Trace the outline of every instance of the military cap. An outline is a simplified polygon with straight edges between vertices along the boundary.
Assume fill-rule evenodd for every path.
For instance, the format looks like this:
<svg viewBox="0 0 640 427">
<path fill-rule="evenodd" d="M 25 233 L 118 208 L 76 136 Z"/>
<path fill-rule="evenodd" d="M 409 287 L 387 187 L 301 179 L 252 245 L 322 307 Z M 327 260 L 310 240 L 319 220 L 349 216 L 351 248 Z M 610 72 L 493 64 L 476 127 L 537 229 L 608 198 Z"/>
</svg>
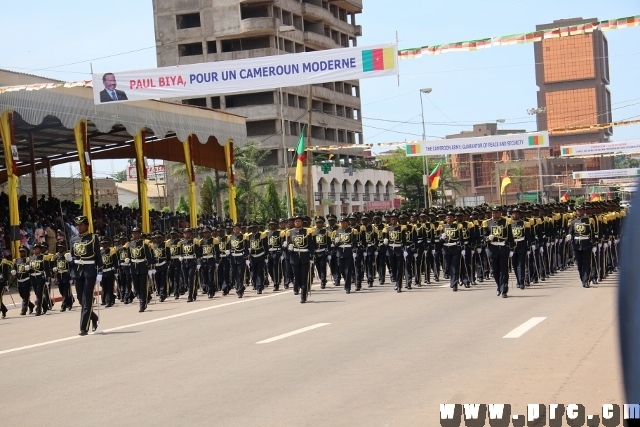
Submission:
<svg viewBox="0 0 640 427">
<path fill-rule="evenodd" d="M 370 219 L 369 216 L 367 216 L 366 214 L 361 216 L 361 220 L 368 220 Z"/>
<path fill-rule="evenodd" d="M 520 207 L 517 206 L 511 209 L 512 214 L 513 213 L 522 213 L 522 209 L 521 211 Z"/>
<path fill-rule="evenodd" d="M 132 232 L 141 232 L 141 229 L 138 227 L 134 227 L 132 230 Z"/>
<path fill-rule="evenodd" d="M 242 227 L 242 225 L 238 222 L 236 222 L 232 224 L 232 227 Z"/>
<path fill-rule="evenodd" d="M 318 222 L 325 222 L 325 218 L 322 216 L 316 216 L 315 219 L 316 224 Z"/>
<path fill-rule="evenodd" d="M 177 234 L 179 233 L 177 229 L 178 228 L 172 227 L 169 232 L 171 234 Z"/>
<path fill-rule="evenodd" d="M 183 231 L 183 233 L 191 233 L 192 231 L 192 229 L 190 228 L 184 228 Z"/>
<path fill-rule="evenodd" d="M 347 222 L 349 221 L 349 217 L 347 216 L 342 216 L 340 220 L 340 222 Z"/>
<path fill-rule="evenodd" d="M 100 244 L 107 243 L 111 243 L 111 239 L 110 238 L 106 236 L 102 236 L 100 239 Z"/>
<path fill-rule="evenodd" d="M 502 207 L 495 205 L 493 207 L 492 205 L 491 212 L 499 211 L 502 211 Z"/>
<path fill-rule="evenodd" d="M 272 218 L 272 219 L 269 220 L 268 224 L 278 224 L 278 221 L 277 220 Z M 282 222 L 283 222 L 283 220 L 279 221 Z"/>
<path fill-rule="evenodd" d="M 446 212 L 446 216 L 455 216 L 456 214 L 456 212 L 450 210 Z"/>
<path fill-rule="evenodd" d="M 57 242 L 56 247 L 65 247 L 66 249 L 66 245 L 65 243 L 61 241 L 62 242 Z"/>
<path fill-rule="evenodd" d="M 398 214 L 396 212 L 392 211 L 387 214 L 386 215 L 387 218 L 398 218 Z"/>
<path fill-rule="evenodd" d="M 23 245 L 22 245 L 20 246 L 19 247 L 19 251 L 24 251 L 28 253 L 29 253 L 29 248 L 27 246 Z"/>
<path fill-rule="evenodd" d="M 88 220 L 87 216 L 81 215 L 79 216 L 77 216 L 74 221 L 76 225 L 83 224 L 89 224 L 89 220 Z"/>
<path fill-rule="evenodd" d="M 206 226 L 202 229 L 202 232 L 210 232 L 213 230 L 210 227 Z"/>
<path fill-rule="evenodd" d="M 575 208 L 575 210 L 583 210 L 588 206 L 582 205 L 576 205 Z"/>
</svg>

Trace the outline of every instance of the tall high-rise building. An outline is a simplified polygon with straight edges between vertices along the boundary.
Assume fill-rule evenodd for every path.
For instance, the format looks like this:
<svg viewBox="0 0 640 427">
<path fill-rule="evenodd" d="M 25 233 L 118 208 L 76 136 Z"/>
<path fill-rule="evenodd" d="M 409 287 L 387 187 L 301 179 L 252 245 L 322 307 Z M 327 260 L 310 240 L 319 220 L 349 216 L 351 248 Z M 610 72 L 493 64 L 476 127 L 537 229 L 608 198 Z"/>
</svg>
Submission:
<svg viewBox="0 0 640 427">
<path fill-rule="evenodd" d="M 597 29 L 591 33 L 544 39 L 534 44 L 536 68 L 536 83 L 539 88 L 537 96 L 539 113 L 537 119 L 539 130 L 550 130 L 586 126 L 612 122 L 611 96 L 607 86 L 610 80 L 609 73 L 608 42 L 601 30 Z M 554 132 L 550 139 L 550 149 L 542 150 L 544 156 L 556 157 L 560 155 L 560 145 L 607 143 L 612 133 L 612 128 L 606 129 L 580 129 L 567 132 Z M 569 169 L 580 170 L 593 170 L 613 168 L 613 161 L 611 157 L 595 157 L 582 160 L 582 164 L 574 163 L 573 168 L 567 168 L 564 162 L 554 162 L 555 166 L 545 161 L 546 175 L 565 174 Z M 535 26 L 538 31 L 598 22 L 596 18 L 591 19 L 571 18 Z M 532 158 L 538 154 L 530 149 L 526 154 L 526 158 Z M 545 177 L 545 183 L 549 182 L 549 177 Z"/>
<path fill-rule="evenodd" d="M 157 63 L 159 67 L 250 58 L 355 46 L 362 33 L 361 25 L 356 25 L 356 15 L 362 12 L 362 0 L 153 0 L 154 18 L 157 49 Z M 261 147 L 271 151 L 268 162 L 283 165 L 281 120 L 284 116 L 285 147 L 295 147 L 303 125 L 308 122 L 309 92 L 308 86 L 282 88 L 282 106 L 279 90 L 265 90 L 219 96 L 213 95 L 188 99 L 175 99 L 186 104 L 220 109 L 247 117 L 247 134 L 249 139 L 260 142 Z M 311 134 L 314 145 L 352 144 L 362 142 L 362 124 L 360 90 L 359 82 L 354 80 L 313 85 L 311 105 L 313 112 Z"/>
</svg>

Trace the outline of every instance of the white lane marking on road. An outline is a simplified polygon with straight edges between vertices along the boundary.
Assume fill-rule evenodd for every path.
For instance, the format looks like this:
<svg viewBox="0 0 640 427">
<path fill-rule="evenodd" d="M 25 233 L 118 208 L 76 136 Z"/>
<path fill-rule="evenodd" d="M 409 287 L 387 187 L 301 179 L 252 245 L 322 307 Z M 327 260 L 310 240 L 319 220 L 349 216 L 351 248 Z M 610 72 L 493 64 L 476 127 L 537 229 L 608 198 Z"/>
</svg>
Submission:
<svg viewBox="0 0 640 427">
<path fill-rule="evenodd" d="M 203 308 L 177 314 L 150 320 L 121 326 L 104 330 L 89 335 L 100 335 L 100 334 L 153 323 L 172 319 L 220 308 L 248 302 L 255 301 L 282 295 L 290 294 L 291 290 L 287 292 L 285 292 L 258 297 L 240 300 L 232 302 Z M 82 338 L 78 335 L 63 338 L 15 348 L 0 351 L 0 355 L 17 352 L 30 349 L 54 344 L 75 339 Z"/>
<path fill-rule="evenodd" d="M 546 317 L 533 317 L 519 326 L 514 329 L 502 338 L 518 338 L 525 334 L 528 331 L 546 319 Z"/>
<path fill-rule="evenodd" d="M 309 331 L 318 328 L 325 326 L 330 325 L 330 323 L 320 323 L 303 328 L 287 333 L 261 341 L 260 341 L 255 344 L 265 344 L 280 340 L 288 337 Z"/>
</svg>

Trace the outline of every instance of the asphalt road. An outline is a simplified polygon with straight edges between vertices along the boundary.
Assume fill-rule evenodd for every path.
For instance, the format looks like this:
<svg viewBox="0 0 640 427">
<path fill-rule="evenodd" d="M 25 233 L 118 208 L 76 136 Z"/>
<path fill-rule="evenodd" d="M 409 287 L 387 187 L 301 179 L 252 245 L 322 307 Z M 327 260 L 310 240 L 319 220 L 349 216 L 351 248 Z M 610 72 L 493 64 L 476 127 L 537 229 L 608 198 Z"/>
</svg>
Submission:
<svg viewBox="0 0 640 427">
<path fill-rule="evenodd" d="M 146 313 L 137 313 L 137 304 L 101 309 L 99 333 L 78 338 L 79 309 L 65 313 L 53 312 L 42 317 L 18 316 L 18 310 L 10 310 L 8 319 L 0 321 L 0 363 L 2 367 L 2 420 L 4 425 L 175 425 L 258 426 L 438 426 L 440 403 L 511 403 L 513 412 L 524 414 L 528 403 L 582 403 L 590 414 L 597 414 L 603 403 L 624 403 L 616 335 L 616 276 L 586 290 L 580 286 L 575 268 L 524 290 L 510 289 L 510 299 L 496 298 L 494 285 L 487 283 L 454 293 L 441 282 L 397 294 L 389 284 L 347 294 L 331 285 L 323 291 L 315 284 L 308 304 L 300 304 L 291 291 L 257 295 L 249 289 L 242 300 L 233 295 L 187 304 L 185 299 L 152 304 Z M 527 322 L 529 330 L 516 329 Z"/>
</svg>

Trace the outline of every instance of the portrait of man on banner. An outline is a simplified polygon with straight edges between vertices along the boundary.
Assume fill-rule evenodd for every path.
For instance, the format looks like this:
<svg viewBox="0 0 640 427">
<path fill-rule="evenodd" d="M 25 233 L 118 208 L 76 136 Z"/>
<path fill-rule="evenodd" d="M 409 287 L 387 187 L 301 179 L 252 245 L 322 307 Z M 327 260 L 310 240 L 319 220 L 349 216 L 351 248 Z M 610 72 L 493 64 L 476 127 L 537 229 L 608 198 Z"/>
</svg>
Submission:
<svg viewBox="0 0 640 427">
<path fill-rule="evenodd" d="M 104 85 L 104 89 L 100 93 L 100 101 L 101 103 L 117 101 L 128 100 L 128 98 L 125 92 L 121 90 L 116 89 L 117 84 L 115 75 L 111 72 L 103 74 L 102 81 Z"/>
</svg>

